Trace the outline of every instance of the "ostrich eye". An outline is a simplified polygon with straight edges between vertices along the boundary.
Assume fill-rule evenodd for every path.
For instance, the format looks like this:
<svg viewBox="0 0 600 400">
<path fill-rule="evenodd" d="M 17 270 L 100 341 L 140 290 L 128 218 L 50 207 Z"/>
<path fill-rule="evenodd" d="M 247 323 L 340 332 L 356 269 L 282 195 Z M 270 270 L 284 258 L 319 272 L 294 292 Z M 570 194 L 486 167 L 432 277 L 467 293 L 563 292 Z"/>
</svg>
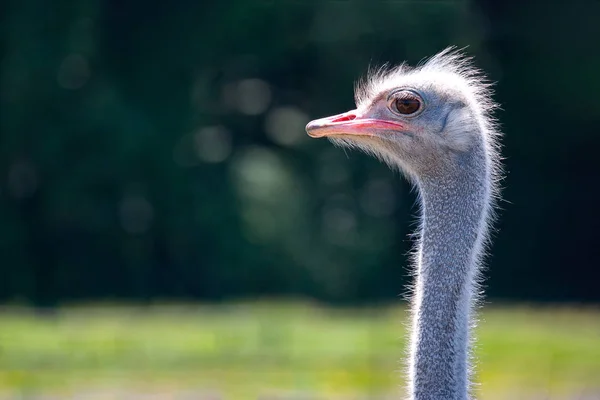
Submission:
<svg viewBox="0 0 600 400">
<path fill-rule="evenodd" d="M 393 105 L 394 109 L 399 113 L 404 115 L 408 115 L 413 114 L 418 111 L 421 107 L 421 101 L 418 96 L 410 92 L 401 92 L 395 100 L 394 99 Z"/>
</svg>

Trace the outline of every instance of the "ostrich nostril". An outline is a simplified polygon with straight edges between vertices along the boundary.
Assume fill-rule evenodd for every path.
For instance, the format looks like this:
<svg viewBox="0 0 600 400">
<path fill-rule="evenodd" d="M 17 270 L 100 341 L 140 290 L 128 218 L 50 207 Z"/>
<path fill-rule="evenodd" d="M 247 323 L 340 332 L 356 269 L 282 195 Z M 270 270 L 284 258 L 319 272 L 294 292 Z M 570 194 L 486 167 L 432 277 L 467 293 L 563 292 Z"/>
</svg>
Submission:
<svg viewBox="0 0 600 400">
<path fill-rule="evenodd" d="M 356 119 L 356 115 L 352 114 L 344 114 L 339 117 L 332 120 L 332 122 L 341 122 L 350 121 Z"/>
</svg>

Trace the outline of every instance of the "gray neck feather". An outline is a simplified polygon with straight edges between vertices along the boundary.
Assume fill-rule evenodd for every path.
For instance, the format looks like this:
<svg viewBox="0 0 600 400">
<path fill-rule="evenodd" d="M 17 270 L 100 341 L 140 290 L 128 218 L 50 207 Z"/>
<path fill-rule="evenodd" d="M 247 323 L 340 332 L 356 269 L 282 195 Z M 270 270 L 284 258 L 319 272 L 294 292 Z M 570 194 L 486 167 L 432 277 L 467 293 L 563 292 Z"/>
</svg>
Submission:
<svg viewBox="0 0 600 400">
<path fill-rule="evenodd" d="M 421 233 L 416 260 L 417 271 L 413 301 L 413 315 L 409 364 L 409 394 L 411 400 L 465 400 L 469 398 L 470 354 L 470 330 L 472 322 L 472 309 L 476 299 L 479 258 L 486 238 L 486 222 L 489 213 L 490 193 L 490 170 L 484 147 L 480 147 L 456 156 L 454 165 L 446 170 L 422 175 L 417 179 L 420 192 L 422 210 Z"/>
</svg>

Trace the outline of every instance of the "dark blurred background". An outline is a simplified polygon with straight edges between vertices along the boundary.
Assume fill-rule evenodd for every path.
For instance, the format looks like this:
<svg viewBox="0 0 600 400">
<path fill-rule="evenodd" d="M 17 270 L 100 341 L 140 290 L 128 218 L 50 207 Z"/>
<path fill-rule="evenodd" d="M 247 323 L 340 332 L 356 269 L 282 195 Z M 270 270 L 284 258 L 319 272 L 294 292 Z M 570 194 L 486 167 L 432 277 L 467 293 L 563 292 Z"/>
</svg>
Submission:
<svg viewBox="0 0 600 400">
<path fill-rule="evenodd" d="M 496 84 L 496 98 L 503 106 L 497 115 L 504 131 L 505 190 L 486 281 L 488 301 L 600 301 L 598 160 L 600 109 L 600 2 L 400 1 L 193 1 L 7 0 L 0 3 L 0 301 L 49 306 L 76 301 L 220 300 L 264 296 L 309 297 L 336 304 L 396 300 L 409 279 L 407 259 L 416 218 L 415 196 L 402 178 L 366 155 L 334 148 L 328 141 L 308 139 L 303 129 L 308 120 L 353 108 L 353 83 L 372 65 L 406 60 L 413 65 L 450 45 L 464 46 Z"/>
</svg>

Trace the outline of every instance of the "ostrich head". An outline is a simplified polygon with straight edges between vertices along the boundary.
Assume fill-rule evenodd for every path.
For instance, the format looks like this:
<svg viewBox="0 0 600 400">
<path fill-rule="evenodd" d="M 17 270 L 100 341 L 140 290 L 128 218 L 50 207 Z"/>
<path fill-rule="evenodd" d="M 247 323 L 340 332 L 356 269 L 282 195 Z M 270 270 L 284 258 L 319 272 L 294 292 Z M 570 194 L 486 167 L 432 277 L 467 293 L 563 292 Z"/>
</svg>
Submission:
<svg viewBox="0 0 600 400">
<path fill-rule="evenodd" d="M 489 96 L 488 86 L 479 71 L 471 66 L 470 60 L 450 47 L 418 67 L 412 69 L 404 64 L 391 70 L 381 69 L 371 73 L 357 85 L 355 91 L 356 109 L 345 113 L 312 121 L 307 125 L 306 130 L 311 137 L 328 137 L 334 144 L 358 148 L 383 160 L 393 167 L 398 167 L 412 179 L 453 169 L 460 160 L 457 156 L 478 148 L 483 155 L 494 151 L 494 131 L 490 111 L 495 107 Z"/>
</svg>

